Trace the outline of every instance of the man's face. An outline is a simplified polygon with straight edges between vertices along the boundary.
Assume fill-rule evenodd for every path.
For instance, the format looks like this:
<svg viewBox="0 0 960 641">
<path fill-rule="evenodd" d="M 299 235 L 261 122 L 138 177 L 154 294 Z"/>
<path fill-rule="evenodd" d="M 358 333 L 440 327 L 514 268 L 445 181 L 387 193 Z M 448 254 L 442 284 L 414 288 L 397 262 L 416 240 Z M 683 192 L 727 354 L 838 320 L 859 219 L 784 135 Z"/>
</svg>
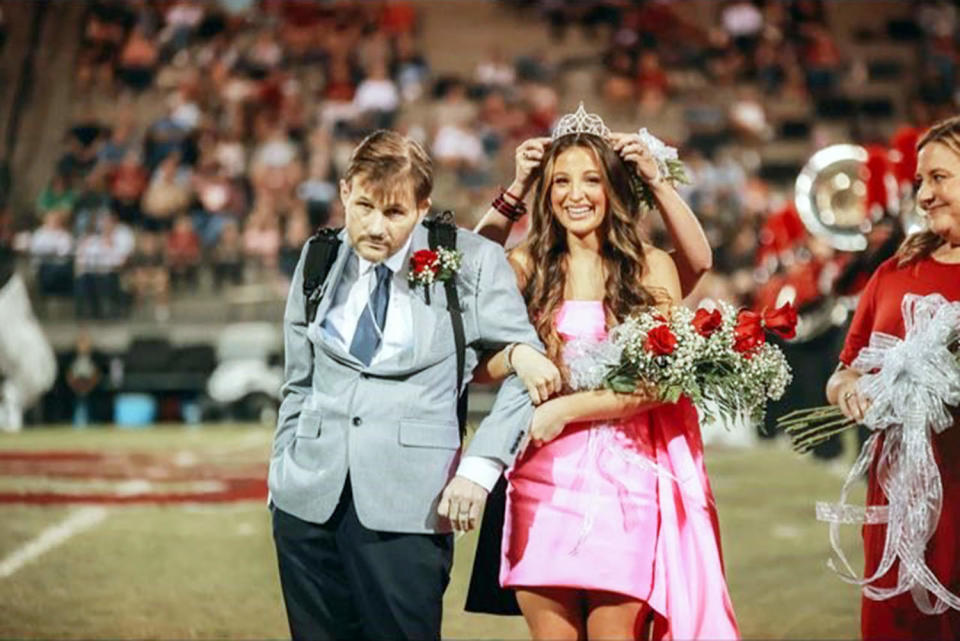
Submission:
<svg viewBox="0 0 960 641">
<path fill-rule="evenodd" d="M 429 199 L 416 204 L 413 187 L 409 181 L 399 181 L 394 189 L 374 190 L 366 183 L 363 175 L 356 175 L 348 182 L 340 181 L 340 195 L 345 211 L 345 226 L 352 245 L 359 256 L 373 263 L 380 263 L 402 248 L 416 226 L 428 212 L 430 204 Z"/>
</svg>

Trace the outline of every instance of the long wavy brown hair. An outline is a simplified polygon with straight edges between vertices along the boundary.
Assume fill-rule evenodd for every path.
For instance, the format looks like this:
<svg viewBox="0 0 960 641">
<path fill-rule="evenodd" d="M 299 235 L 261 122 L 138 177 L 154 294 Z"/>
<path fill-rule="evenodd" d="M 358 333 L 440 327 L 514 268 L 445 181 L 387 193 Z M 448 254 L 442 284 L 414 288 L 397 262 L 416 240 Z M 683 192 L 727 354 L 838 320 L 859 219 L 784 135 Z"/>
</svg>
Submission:
<svg viewBox="0 0 960 641">
<path fill-rule="evenodd" d="M 563 301 L 569 265 L 567 233 L 551 210 L 551 190 L 556 159 L 565 151 L 574 147 L 582 147 L 592 152 L 597 159 L 607 198 L 607 210 L 600 232 L 602 239 L 601 254 L 605 284 L 604 306 L 608 327 L 622 321 L 626 316 L 659 301 L 641 282 L 647 267 L 639 228 L 640 202 L 633 186 L 632 173 L 622 159 L 602 138 L 587 134 L 576 134 L 563 137 L 551 144 L 532 179 L 537 182 L 529 232 L 520 250 L 528 259 L 520 270 L 520 279 L 530 318 L 547 349 L 547 356 L 556 363 L 562 363 L 562 341 L 555 327 L 554 319 Z"/>
<path fill-rule="evenodd" d="M 947 241 L 932 231 L 926 230 L 909 235 L 897 250 L 898 267 L 902 267 L 930 255 Z M 955 116 L 941 121 L 932 126 L 918 141 L 916 148 L 918 152 L 927 145 L 935 142 L 943 144 L 952 150 L 960 159 L 960 116 Z"/>
</svg>

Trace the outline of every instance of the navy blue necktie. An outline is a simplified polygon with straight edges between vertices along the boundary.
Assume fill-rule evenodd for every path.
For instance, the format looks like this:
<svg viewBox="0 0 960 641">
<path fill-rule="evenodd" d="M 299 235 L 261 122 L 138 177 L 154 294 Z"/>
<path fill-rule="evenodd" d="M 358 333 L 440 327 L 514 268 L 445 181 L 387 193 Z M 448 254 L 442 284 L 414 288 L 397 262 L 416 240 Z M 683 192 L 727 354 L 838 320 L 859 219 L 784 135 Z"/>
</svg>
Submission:
<svg viewBox="0 0 960 641">
<path fill-rule="evenodd" d="M 390 293 L 390 287 L 392 272 L 386 265 L 380 264 L 375 267 L 376 283 L 375 287 L 370 295 L 369 302 L 365 307 L 358 321 L 357 327 L 350 348 L 350 353 L 368 367 L 380 346 L 385 323 Z"/>
</svg>

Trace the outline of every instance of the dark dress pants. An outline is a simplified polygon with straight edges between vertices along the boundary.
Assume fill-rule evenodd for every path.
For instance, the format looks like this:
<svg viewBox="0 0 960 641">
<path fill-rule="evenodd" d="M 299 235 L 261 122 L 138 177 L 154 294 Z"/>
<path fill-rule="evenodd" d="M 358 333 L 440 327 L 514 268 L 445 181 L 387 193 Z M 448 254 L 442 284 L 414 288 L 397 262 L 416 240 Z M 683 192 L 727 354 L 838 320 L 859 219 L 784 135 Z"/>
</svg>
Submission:
<svg viewBox="0 0 960 641">
<path fill-rule="evenodd" d="M 357 516 L 348 479 L 339 503 L 332 517 L 324 524 L 306 522 L 273 506 L 273 533 L 277 551 L 281 586 L 293 640 L 358 639 L 389 640 L 412 639 L 440 639 L 443 594 L 449 581 L 452 559 L 453 540 L 450 534 L 407 534 L 372 531 L 362 525 Z"/>
</svg>

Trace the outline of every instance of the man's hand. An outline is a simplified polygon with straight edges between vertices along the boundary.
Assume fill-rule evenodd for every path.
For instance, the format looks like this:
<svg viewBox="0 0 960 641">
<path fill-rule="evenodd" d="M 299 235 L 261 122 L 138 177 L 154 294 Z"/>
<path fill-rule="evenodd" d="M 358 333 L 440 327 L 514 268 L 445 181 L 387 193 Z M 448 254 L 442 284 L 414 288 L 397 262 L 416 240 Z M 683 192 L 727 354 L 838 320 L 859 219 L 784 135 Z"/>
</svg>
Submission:
<svg viewBox="0 0 960 641">
<path fill-rule="evenodd" d="M 455 530 L 466 532 L 476 527 L 483 506 L 489 492 L 481 486 L 461 476 L 455 476 L 448 484 L 442 493 L 437 510 L 440 516 L 448 519 L 451 523 Z"/>
</svg>

